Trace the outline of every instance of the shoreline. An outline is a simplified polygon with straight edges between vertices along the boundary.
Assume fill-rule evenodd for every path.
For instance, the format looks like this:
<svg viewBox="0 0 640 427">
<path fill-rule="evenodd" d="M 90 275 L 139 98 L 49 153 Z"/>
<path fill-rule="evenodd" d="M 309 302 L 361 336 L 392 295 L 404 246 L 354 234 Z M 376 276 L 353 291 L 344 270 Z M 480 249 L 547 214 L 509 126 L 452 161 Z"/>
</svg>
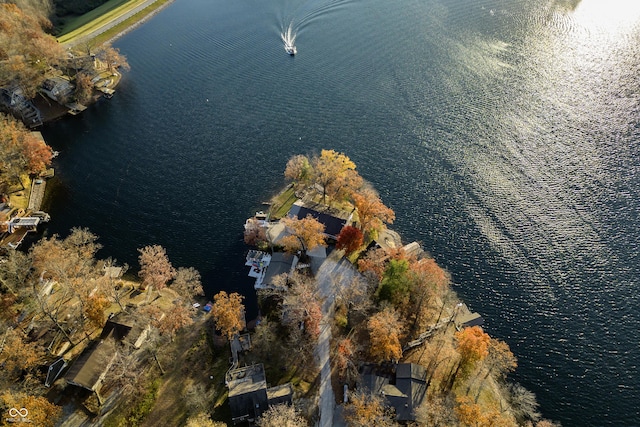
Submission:
<svg viewBox="0 0 640 427">
<path fill-rule="evenodd" d="M 84 38 L 78 39 L 75 43 L 68 45 L 68 49 L 73 49 L 80 41 L 85 40 L 89 41 L 99 40 L 101 35 L 119 27 L 123 27 L 116 33 L 103 41 L 96 44 L 96 46 L 111 45 L 111 43 L 142 25 L 174 1 L 172 0 L 156 0 L 143 9 L 127 17 L 121 22 L 117 24 L 112 28 L 88 38 Z M 41 94 L 38 94 L 32 101 L 36 107 L 42 113 L 42 124 L 38 128 L 66 117 L 70 115 L 70 111 L 67 107 L 51 101 Z M 86 105 L 87 107 L 97 103 L 103 98 L 109 98 L 113 95 L 107 96 L 99 93 L 94 96 L 93 100 Z M 108 87 L 112 90 L 116 89 L 122 79 L 122 74 L 118 71 L 114 83 Z M 126 23 L 134 19 L 132 23 L 128 24 Z M 135 19 L 138 15 L 139 19 Z"/>
<path fill-rule="evenodd" d="M 166 1 L 142 17 L 131 25 L 126 26 L 126 28 L 109 38 L 101 44 L 110 44 L 146 22 L 164 9 L 171 4 L 175 0 L 166 0 Z M 144 13 L 145 10 L 153 6 L 156 3 L 154 3 L 137 13 Z M 137 15 L 132 15 L 129 20 Z"/>
<path fill-rule="evenodd" d="M 155 0 L 142 5 L 142 8 L 129 11 L 121 15 L 114 17 L 104 24 L 84 35 L 79 36 L 65 42 L 60 43 L 67 49 L 72 49 L 81 44 L 87 44 L 97 46 L 108 45 L 130 31 L 142 24 L 169 5 L 174 0 Z M 66 36 L 62 35 L 57 37 L 58 41 Z M 90 26 L 89 22 L 86 26 Z"/>
</svg>

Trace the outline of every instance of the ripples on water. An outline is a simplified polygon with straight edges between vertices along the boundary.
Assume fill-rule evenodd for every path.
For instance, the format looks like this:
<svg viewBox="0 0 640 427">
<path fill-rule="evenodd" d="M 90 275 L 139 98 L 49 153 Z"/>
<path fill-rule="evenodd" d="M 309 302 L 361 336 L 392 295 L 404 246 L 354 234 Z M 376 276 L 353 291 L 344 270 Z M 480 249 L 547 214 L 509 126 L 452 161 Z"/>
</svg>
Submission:
<svg viewBox="0 0 640 427">
<path fill-rule="evenodd" d="M 398 215 L 396 227 L 407 240 L 420 240 L 453 274 L 459 293 L 486 318 L 489 332 L 509 342 L 521 363 L 515 378 L 537 393 L 544 415 L 570 425 L 634 425 L 639 418 L 638 348 L 640 323 L 638 312 L 640 171 L 637 76 L 640 66 L 638 7 L 617 2 L 579 1 L 470 0 L 336 1 L 176 1 L 152 20 L 116 43 L 133 66 L 113 99 L 89 109 L 84 115 L 45 128 L 45 137 L 61 152 L 57 170 L 65 189 L 54 209 L 50 232 L 66 233 L 71 226 L 87 226 L 100 236 L 107 254 L 136 265 L 136 248 L 155 243 L 164 245 L 176 266 L 194 266 L 203 272 L 209 293 L 223 288 L 253 294 L 243 264 L 242 221 L 282 184 L 282 171 L 289 155 L 329 148 L 347 152 Z M 294 59 L 284 54 L 279 36 L 283 26 L 298 22 L 298 54 Z"/>
</svg>

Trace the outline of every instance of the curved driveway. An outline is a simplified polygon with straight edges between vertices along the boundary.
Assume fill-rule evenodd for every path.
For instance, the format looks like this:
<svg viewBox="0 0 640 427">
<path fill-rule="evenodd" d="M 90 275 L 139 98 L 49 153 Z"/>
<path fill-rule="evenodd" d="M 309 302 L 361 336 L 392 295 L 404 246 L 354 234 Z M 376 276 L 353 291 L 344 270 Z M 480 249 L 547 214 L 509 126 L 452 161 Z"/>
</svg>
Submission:
<svg viewBox="0 0 640 427">
<path fill-rule="evenodd" d="M 322 308 L 323 318 L 321 324 L 321 332 L 317 342 L 316 355 L 321 372 L 319 411 L 320 409 L 320 427 L 330 427 L 342 424 L 337 419 L 334 423 L 335 396 L 332 388 L 331 379 L 330 352 L 331 330 L 333 319 L 336 288 L 342 286 L 348 286 L 359 274 L 353 265 L 344 258 L 338 258 L 335 250 L 322 264 L 316 275 L 318 290 L 320 294 L 325 300 Z"/>
</svg>

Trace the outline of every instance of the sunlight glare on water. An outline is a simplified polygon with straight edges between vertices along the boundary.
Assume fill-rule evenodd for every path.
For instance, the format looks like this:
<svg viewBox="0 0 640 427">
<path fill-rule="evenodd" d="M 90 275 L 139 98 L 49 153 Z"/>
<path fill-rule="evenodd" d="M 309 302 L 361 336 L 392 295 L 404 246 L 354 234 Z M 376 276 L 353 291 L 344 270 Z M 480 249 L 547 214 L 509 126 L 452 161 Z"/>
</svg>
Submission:
<svg viewBox="0 0 640 427">
<path fill-rule="evenodd" d="M 596 30 L 608 33 L 615 34 L 628 31 L 629 27 L 638 25 L 640 17 L 640 1 L 634 0 L 582 0 L 578 5 L 575 11 L 574 16 L 575 21 L 580 25 Z"/>
</svg>

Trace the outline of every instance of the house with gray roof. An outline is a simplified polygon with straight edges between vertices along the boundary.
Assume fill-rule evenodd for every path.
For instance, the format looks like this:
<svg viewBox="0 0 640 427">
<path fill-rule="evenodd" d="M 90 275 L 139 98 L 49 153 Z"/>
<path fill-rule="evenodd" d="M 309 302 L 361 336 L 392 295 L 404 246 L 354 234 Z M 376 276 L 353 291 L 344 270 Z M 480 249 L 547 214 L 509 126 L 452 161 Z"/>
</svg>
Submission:
<svg viewBox="0 0 640 427">
<path fill-rule="evenodd" d="M 271 405 L 284 404 L 292 404 L 293 390 L 290 383 L 268 388 L 263 364 L 252 365 L 230 370 L 226 376 L 226 383 L 229 390 L 228 397 L 234 425 L 243 422 L 254 423 Z"/>
<path fill-rule="evenodd" d="M 397 422 L 410 422 L 415 421 L 415 409 L 421 405 L 426 395 L 427 383 L 427 376 L 426 369 L 420 365 L 408 363 L 401 364 L 367 365 L 362 367 L 359 382 L 359 388 L 369 394 L 381 396 L 386 405 L 394 409 Z"/>
</svg>

